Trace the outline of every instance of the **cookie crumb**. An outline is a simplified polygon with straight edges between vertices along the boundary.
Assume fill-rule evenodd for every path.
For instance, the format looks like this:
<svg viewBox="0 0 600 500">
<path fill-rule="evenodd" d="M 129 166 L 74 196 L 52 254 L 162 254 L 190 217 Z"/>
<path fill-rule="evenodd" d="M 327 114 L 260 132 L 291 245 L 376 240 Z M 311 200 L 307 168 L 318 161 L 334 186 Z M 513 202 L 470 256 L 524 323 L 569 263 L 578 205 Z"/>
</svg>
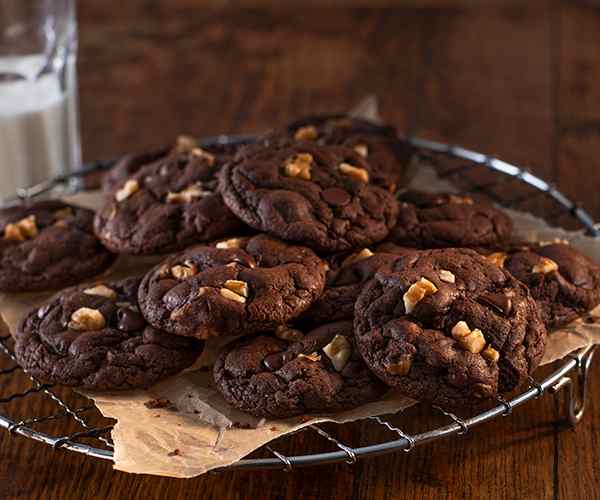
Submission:
<svg viewBox="0 0 600 500">
<path fill-rule="evenodd" d="M 169 399 L 163 398 L 159 398 L 151 400 L 144 402 L 144 406 L 149 409 L 157 409 L 164 408 L 172 410 L 176 410 L 175 406 Z"/>
<path fill-rule="evenodd" d="M 176 449 L 166 455 L 171 456 L 181 456 L 181 453 L 179 449 Z"/>
</svg>

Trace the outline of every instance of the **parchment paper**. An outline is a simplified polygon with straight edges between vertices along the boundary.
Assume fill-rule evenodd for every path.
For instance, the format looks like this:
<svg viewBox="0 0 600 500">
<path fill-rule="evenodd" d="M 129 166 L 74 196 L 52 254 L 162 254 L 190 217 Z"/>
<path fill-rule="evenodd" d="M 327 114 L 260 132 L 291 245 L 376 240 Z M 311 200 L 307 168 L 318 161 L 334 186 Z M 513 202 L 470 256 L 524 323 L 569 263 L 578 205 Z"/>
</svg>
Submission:
<svg viewBox="0 0 600 500">
<path fill-rule="evenodd" d="M 362 406 L 351 411 L 330 415 L 302 417 L 276 421 L 260 421 L 230 408 L 213 388 L 210 367 L 220 349 L 227 340 L 210 340 L 201 358 L 191 369 L 145 390 L 98 394 L 87 393 L 104 415 L 117 420 L 112 436 L 115 446 L 115 468 L 127 472 L 153 474 L 174 477 L 192 477 L 235 462 L 273 439 L 312 424 L 328 421 L 341 423 L 376 415 L 396 413 L 412 405 L 415 401 L 391 393 L 381 401 Z M 592 319 L 580 320 L 550 335 L 543 364 L 559 359 L 574 350 L 600 341 L 600 306 L 590 313 Z M 539 240 L 565 239 L 600 263 L 600 243 L 578 232 L 570 232 L 550 227 L 542 220 L 525 213 L 511 211 L 517 234 L 525 239 Z M 10 331 L 14 333 L 16 324 L 27 311 L 41 304 L 49 294 L 31 294 L 9 295 L 0 295 L 0 312 Z M 143 271 L 156 262 L 156 258 L 142 259 L 121 258 L 101 279 L 110 279 Z M 419 165 L 411 186 L 431 191 L 454 190 L 452 186 L 438 179 L 433 169 L 426 165 Z M 74 201 L 96 209 L 101 203 L 101 194 L 96 192 L 79 194 Z M 172 404 L 171 408 L 149 409 L 144 403 L 157 398 L 167 398 Z"/>
</svg>

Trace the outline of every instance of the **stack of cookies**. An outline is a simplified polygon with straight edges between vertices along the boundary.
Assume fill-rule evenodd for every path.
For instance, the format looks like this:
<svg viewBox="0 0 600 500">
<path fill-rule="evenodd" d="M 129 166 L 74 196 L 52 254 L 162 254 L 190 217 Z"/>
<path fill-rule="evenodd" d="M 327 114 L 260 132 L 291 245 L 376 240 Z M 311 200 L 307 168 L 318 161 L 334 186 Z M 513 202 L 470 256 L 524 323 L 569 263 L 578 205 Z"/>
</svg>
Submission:
<svg viewBox="0 0 600 500">
<path fill-rule="evenodd" d="M 406 191 L 406 172 L 414 150 L 389 127 L 346 116 L 319 116 L 302 119 L 244 146 L 200 147 L 191 137 L 181 137 L 172 145 L 152 152 L 124 157 L 105 178 L 106 205 L 97 213 L 53 200 L 0 211 L 0 289 L 9 292 L 46 290 L 68 286 L 23 319 L 17 330 L 16 355 L 22 366 L 42 381 L 98 390 L 116 390 L 146 387 L 193 364 L 212 337 L 232 337 L 214 364 L 214 383 L 231 406 L 259 417 L 275 418 L 348 409 L 382 397 L 392 387 L 401 394 L 450 409 L 467 408 L 520 386 L 536 368 L 544 353 L 548 329 L 561 327 L 600 303 L 600 268 L 565 242 L 513 242 L 511 219 L 501 210 L 466 195 Z M 122 280 L 77 284 L 109 267 L 117 254 L 144 255 L 165 254 L 164 260 L 144 275 Z"/>
</svg>

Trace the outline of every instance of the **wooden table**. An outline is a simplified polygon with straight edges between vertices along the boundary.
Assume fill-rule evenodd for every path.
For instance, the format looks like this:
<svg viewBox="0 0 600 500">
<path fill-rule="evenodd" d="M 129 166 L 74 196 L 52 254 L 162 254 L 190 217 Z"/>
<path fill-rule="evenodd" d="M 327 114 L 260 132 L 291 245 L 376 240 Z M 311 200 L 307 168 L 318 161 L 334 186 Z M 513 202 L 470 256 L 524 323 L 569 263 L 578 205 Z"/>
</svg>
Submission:
<svg viewBox="0 0 600 500">
<path fill-rule="evenodd" d="M 81 3 L 79 7 L 81 45 L 79 71 L 84 159 L 105 158 L 169 141 L 178 133 L 209 134 L 258 131 L 304 113 L 347 109 L 367 94 L 379 95 L 384 116 L 408 133 L 461 144 L 528 166 L 583 203 L 600 221 L 600 167 L 600 10 L 583 2 L 528 2 L 526 7 L 500 3 L 485 8 L 434 1 L 426 9 L 407 6 L 347 7 L 228 7 L 224 1 L 131 1 Z M 465 436 L 360 463 L 283 473 L 230 473 L 184 480 L 129 475 L 111 470 L 110 464 L 0 433 L 0 498 L 91 498 L 131 499 L 250 498 L 595 498 L 600 474 L 600 382 L 592 379 L 588 412 L 576 430 L 559 424 L 559 401 L 547 396 Z M 332 431 L 349 444 L 392 437 L 363 423 Z M 308 432 L 280 446 L 285 453 L 306 452 L 318 445 Z M 24 401 L 13 407 L 26 413 L 32 404 Z M 34 405 L 40 411 L 52 407 L 43 399 Z M 423 421 L 432 418 L 418 411 L 412 415 Z M 593 367 L 592 376 L 600 375 L 600 366 Z"/>
</svg>

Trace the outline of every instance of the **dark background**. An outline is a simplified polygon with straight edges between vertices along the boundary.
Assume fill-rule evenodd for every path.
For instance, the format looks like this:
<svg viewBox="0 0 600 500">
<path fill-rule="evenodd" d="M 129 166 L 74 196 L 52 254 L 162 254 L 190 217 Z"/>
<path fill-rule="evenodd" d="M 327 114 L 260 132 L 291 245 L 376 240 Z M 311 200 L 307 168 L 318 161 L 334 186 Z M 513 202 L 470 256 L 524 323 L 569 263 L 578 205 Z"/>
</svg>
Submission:
<svg viewBox="0 0 600 500">
<path fill-rule="evenodd" d="M 594 217 L 600 220 L 600 171 L 600 8 L 587 1 L 472 2 L 430 1 L 423 5 L 381 0 L 372 2 L 302 2 L 302 8 L 291 2 L 212 2 L 207 0 L 89 1 L 79 3 L 80 42 L 79 75 L 83 149 L 85 160 L 105 158 L 170 142 L 180 132 L 200 135 L 259 131 L 305 113 L 347 110 L 368 93 L 379 96 L 383 115 L 403 132 L 467 146 L 528 167 L 583 203 Z M 593 498 L 597 493 L 600 464 L 600 383 L 592 379 L 589 408 L 583 421 L 574 431 L 559 424 L 560 400 L 547 396 L 515 411 L 513 415 L 469 432 L 466 436 L 359 463 L 287 473 L 231 473 L 183 481 L 113 473 L 109 464 L 51 448 L 1 433 L 0 498 L 126 498 L 130 499 L 251 498 Z M 330 430 L 348 444 L 380 441 L 394 437 L 369 424 L 356 424 Z M 275 446 L 287 454 L 327 448 L 308 432 Z M 425 426 L 438 422 L 421 410 L 412 411 L 404 420 L 410 429 L 411 419 Z M 10 407 L 25 412 L 52 408 L 42 399 L 33 410 L 26 402 Z M 0 390 L 8 390 L 10 382 L 1 381 Z"/>
</svg>

